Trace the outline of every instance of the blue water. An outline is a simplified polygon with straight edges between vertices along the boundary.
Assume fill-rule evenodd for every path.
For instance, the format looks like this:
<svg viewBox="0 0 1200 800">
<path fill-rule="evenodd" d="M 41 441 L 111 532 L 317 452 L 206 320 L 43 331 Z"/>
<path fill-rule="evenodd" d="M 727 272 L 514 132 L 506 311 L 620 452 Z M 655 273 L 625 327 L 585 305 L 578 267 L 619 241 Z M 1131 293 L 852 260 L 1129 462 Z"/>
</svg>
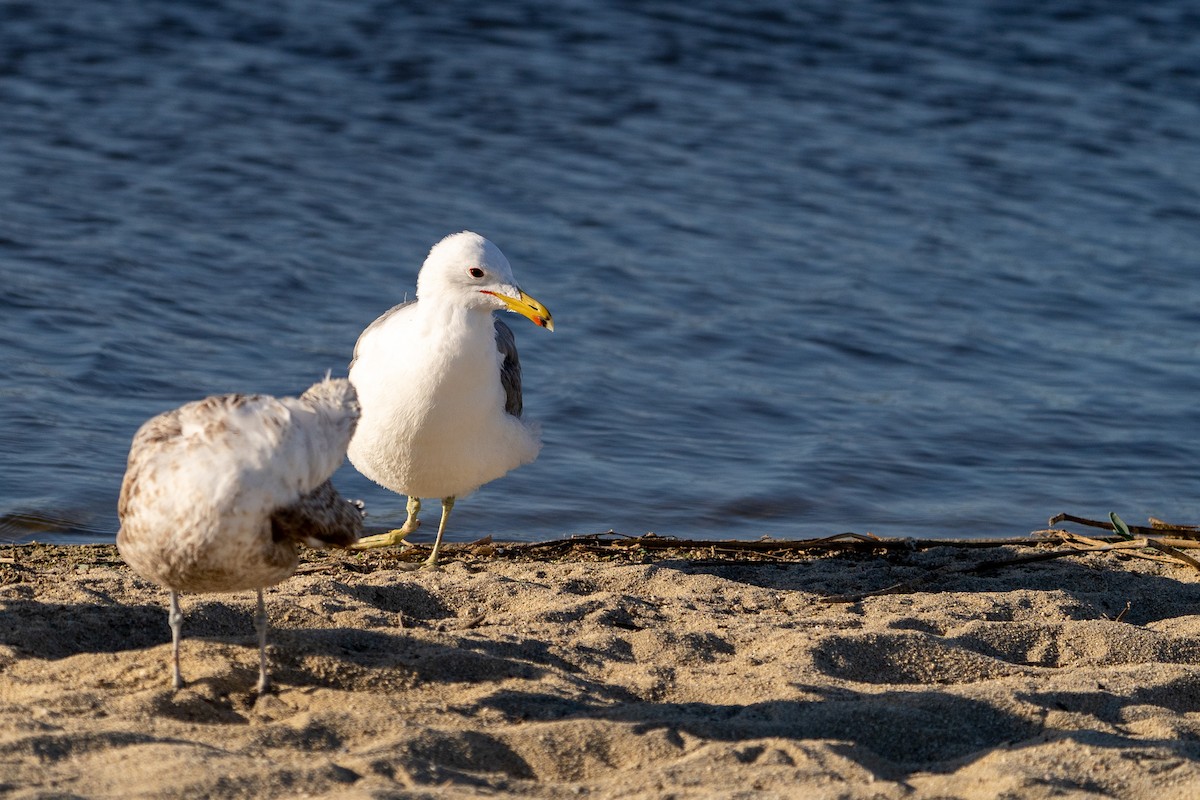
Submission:
<svg viewBox="0 0 1200 800">
<path fill-rule="evenodd" d="M 1022 535 L 1057 511 L 1200 522 L 1200 16 L 1192 3 L 1030 2 L 469 2 L 6 0 L 0 11 L 0 538 L 111 542 L 128 441 L 144 418 L 192 399 L 229 390 L 295 394 L 327 371 L 343 375 L 359 330 L 411 291 L 427 248 L 446 233 L 473 228 L 503 248 L 524 288 L 552 308 L 559 330 L 551 334 L 513 317 L 525 371 L 526 413 L 545 425 L 542 457 L 456 505 L 450 536 L 537 539 L 602 530 L 716 538 L 797 537 L 851 531 L 926 536 Z M 404 502 L 345 467 L 334 482 L 367 503 L 373 528 L 398 523 Z"/>
</svg>

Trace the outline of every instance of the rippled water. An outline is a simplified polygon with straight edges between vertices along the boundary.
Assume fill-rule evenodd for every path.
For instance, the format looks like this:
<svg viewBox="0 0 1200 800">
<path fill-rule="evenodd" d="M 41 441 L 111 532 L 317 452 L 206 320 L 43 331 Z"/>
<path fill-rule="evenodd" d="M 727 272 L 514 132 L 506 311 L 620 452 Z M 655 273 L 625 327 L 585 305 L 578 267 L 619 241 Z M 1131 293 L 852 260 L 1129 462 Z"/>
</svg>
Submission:
<svg viewBox="0 0 1200 800">
<path fill-rule="evenodd" d="M 545 424 L 543 456 L 456 506 L 451 536 L 538 538 L 605 529 L 705 537 L 805 536 L 850 530 L 920 536 L 1024 533 L 1058 510 L 1200 522 L 1200 380 L 1200 18 L 1190 4 L 1105 2 L 647 2 L 509 3 L 72 1 L 0 2 L 0 513 L 3 538 L 106 542 L 116 533 L 115 503 L 130 437 L 144 418 L 193 398 L 224 391 L 298 392 L 329 369 L 343 375 L 358 331 L 411 290 L 427 247 L 452 230 L 477 229 L 505 250 L 523 287 L 554 310 L 556 334 L 515 320 L 526 376 L 526 412 Z M 402 519 L 404 502 L 345 467 L 334 481 L 366 500 L 376 528 Z"/>
</svg>

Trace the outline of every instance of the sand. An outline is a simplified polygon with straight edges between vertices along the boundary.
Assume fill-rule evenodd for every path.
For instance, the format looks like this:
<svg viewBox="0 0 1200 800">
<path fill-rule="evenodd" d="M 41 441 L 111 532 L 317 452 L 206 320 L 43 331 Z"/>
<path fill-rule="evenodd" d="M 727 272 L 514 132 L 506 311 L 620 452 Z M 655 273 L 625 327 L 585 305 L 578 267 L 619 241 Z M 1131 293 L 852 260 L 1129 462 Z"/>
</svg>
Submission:
<svg viewBox="0 0 1200 800">
<path fill-rule="evenodd" d="M 411 572 L 394 552 L 308 554 L 298 574 L 267 593 L 274 693 L 254 696 L 257 660 L 252 594 L 184 595 L 183 691 L 170 690 L 166 592 L 132 575 L 111 546 L 24 546 L 0 548 L 0 795 L 7 797 L 248 798 L 532 797 L 537 798 L 1192 798 L 1200 796 L 1200 575 L 1186 566 L 1093 553 L 975 573 L 960 568 L 1031 551 L 1017 545 L 985 550 L 940 546 L 873 552 L 798 553 L 792 561 L 742 562 L 703 551 L 630 551 L 619 558 L 550 550 L 516 557 L 506 548 L 459 546 L 439 572 Z M 836 603 L 827 600 L 924 577 L 907 591 Z"/>
</svg>

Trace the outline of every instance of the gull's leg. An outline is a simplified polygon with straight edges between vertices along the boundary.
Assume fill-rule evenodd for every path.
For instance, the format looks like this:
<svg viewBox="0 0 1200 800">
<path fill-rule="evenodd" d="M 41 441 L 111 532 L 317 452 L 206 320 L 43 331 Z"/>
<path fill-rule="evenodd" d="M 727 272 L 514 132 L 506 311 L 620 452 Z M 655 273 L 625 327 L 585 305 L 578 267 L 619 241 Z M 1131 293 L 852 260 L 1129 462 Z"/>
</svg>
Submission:
<svg viewBox="0 0 1200 800">
<path fill-rule="evenodd" d="M 259 695 L 266 693 L 269 688 L 269 682 L 267 668 L 266 641 L 268 621 L 264 603 L 263 592 L 260 587 L 257 591 L 257 609 L 254 619 L 255 627 L 259 637 L 260 653 L 260 675 L 256 690 Z"/>
<path fill-rule="evenodd" d="M 438 554 L 439 554 L 448 518 L 455 502 L 455 496 L 450 496 L 442 499 L 442 512 L 438 530 L 432 552 L 423 566 L 428 569 L 437 569 Z"/>
<path fill-rule="evenodd" d="M 404 541 L 407 536 L 416 531 L 420 524 L 418 517 L 421 506 L 420 499 L 409 495 L 406 505 L 407 514 L 405 522 L 402 527 L 386 533 L 364 537 L 350 547 L 353 549 L 368 549 L 377 547 L 394 546 L 400 544 L 408 544 Z"/>
<path fill-rule="evenodd" d="M 182 621 L 182 614 L 180 609 L 178 591 L 170 589 L 170 609 L 168 619 L 172 632 L 173 648 L 172 652 L 173 670 L 173 688 L 177 690 L 183 688 L 183 681 L 180 668 L 180 645 Z"/>
</svg>

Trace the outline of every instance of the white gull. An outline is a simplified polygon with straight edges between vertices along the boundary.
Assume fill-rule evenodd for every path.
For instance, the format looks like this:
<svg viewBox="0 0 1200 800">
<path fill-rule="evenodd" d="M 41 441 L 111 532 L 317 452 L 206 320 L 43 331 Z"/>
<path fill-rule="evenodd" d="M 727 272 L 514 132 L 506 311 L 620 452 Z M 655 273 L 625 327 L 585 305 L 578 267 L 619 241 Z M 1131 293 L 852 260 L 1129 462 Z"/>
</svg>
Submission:
<svg viewBox="0 0 1200 800">
<path fill-rule="evenodd" d="M 355 548 L 399 545 L 419 525 L 420 497 L 437 497 L 443 502 L 437 537 L 426 565 L 435 567 L 449 514 L 456 499 L 536 458 L 541 447 L 539 426 L 522 419 L 521 371 L 512 331 L 492 313 L 498 310 L 515 311 L 548 330 L 554 330 L 551 312 L 517 286 L 508 260 L 494 244 L 476 233 L 466 231 L 448 236 L 432 248 L 418 275 L 416 300 L 393 307 L 364 330 L 357 342 L 348 375 L 359 395 L 363 413 L 348 452 L 351 463 L 368 478 L 393 491 L 408 496 L 406 521 L 400 529 L 362 539 Z"/>
</svg>

